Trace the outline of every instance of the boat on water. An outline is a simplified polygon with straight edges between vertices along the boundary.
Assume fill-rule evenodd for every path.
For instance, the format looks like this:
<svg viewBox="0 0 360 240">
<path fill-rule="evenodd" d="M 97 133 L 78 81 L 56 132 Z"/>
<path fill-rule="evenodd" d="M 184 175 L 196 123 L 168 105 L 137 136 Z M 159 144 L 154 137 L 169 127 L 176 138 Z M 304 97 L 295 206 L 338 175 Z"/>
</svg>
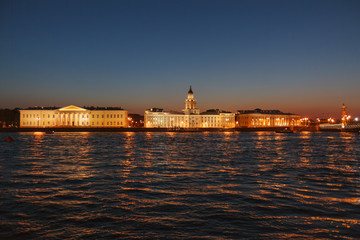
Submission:
<svg viewBox="0 0 360 240">
<path fill-rule="evenodd" d="M 44 133 L 49 134 L 53 134 L 56 133 L 52 130 L 48 130 Z"/>
<path fill-rule="evenodd" d="M 12 137 L 12 136 L 8 136 L 5 140 L 7 142 L 12 142 L 16 140 Z"/>
<path fill-rule="evenodd" d="M 294 133 L 294 131 L 287 128 L 284 129 L 275 131 L 277 133 Z"/>
</svg>

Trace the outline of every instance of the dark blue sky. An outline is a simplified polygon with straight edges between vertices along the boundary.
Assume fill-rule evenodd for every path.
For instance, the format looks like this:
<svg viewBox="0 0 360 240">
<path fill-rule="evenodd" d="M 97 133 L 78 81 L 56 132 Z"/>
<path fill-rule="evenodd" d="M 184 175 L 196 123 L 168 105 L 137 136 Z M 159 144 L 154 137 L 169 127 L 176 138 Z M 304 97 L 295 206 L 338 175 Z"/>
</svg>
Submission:
<svg viewBox="0 0 360 240">
<path fill-rule="evenodd" d="M 339 115 L 341 106 L 344 102 L 352 113 L 360 116 L 360 1 L 304 1 L 175 1 L 31 1 L 1 0 L 0 8 L 0 107 L 53 106 L 78 105 L 121 106 L 133 113 L 143 113 L 145 109 L 152 107 L 179 110 L 183 108 L 188 88 L 191 83 L 200 109 L 217 108 L 231 110 L 260 108 L 280 110 L 313 116 Z"/>
</svg>

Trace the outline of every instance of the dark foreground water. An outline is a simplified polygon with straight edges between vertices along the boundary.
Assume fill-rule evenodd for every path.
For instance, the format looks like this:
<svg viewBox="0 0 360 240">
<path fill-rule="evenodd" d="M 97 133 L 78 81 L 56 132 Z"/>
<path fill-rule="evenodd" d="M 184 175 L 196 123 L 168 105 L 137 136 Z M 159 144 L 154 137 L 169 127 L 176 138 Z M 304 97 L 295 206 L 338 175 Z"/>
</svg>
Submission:
<svg viewBox="0 0 360 240">
<path fill-rule="evenodd" d="M 14 133 L 15 142 L 8 143 L 4 141 L 8 134 L 0 133 L 0 239 L 164 239 L 286 239 L 290 238 L 345 239 L 360 238 L 360 136 L 350 133 L 309 133 L 279 134 L 267 132 L 252 133 L 57 133 L 53 135 L 36 133 Z"/>
</svg>

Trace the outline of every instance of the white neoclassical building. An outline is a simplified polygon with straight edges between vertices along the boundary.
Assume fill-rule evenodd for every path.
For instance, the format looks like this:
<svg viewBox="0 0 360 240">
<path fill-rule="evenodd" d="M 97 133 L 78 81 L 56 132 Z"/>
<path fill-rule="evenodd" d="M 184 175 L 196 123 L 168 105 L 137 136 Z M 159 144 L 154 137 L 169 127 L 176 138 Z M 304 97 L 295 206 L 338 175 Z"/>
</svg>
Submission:
<svg viewBox="0 0 360 240">
<path fill-rule="evenodd" d="M 235 128 L 235 114 L 233 113 L 217 110 L 219 109 L 214 109 L 201 113 L 199 109 L 196 106 L 196 100 L 193 93 L 191 86 L 190 87 L 187 98 L 185 101 L 185 108 L 182 112 L 166 111 L 162 109 L 158 108 L 152 108 L 146 111 L 144 117 L 144 126 L 148 128 Z"/>
<path fill-rule="evenodd" d="M 58 127 L 83 127 L 106 128 L 127 127 L 128 115 L 128 111 L 115 107 L 110 107 L 96 108 L 92 107 L 88 109 L 83 108 L 72 105 L 58 109 L 49 107 L 37 107 L 21 110 L 20 111 L 20 128 L 35 128 Z"/>
</svg>

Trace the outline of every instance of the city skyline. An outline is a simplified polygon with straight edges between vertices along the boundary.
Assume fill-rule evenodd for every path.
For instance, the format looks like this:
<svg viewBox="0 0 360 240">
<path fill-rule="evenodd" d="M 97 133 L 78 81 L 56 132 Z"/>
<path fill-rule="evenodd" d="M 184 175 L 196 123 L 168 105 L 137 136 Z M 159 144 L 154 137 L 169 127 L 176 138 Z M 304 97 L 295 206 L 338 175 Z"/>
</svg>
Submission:
<svg viewBox="0 0 360 240">
<path fill-rule="evenodd" d="M 360 3 L 356 1 L 224 1 L 195 2 L 191 1 L 137 1 L 129 2 L 108 1 L 104 3 L 97 1 L 35 1 L 2 1 L 0 11 L 0 27 L 2 34 L 0 45 L 0 80 L 1 84 L 0 108 L 39 106 L 65 106 L 73 104 L 79 106 L 120 106 L 132 113 L 144 114 L 145 110 L 154 107 L 175 110 L 181 109 L 185 91 L 192 85 L 197 97 L 199 108 L 204 109 L 218 108 L 234 112 L 243 109 L 276 109 L 311 117 L 340 117 L 342 104 L 346 105 L 351 114 L 359 114 L 358 91 L 360 87 L 360 14 Z"/>
<path fill-rule="evenodd" d="M 26 110 L 53 110 L 65 108 L 86 108 L 92 110 L 127 110 L 125 108 L 118 106 L 97 106 L 99 105 L 91 106 L 81 106 L 83 107 L 73 105 L 58 107 L 60 106 L 50 106 L 43 105 L 39 106 L 31 106 L 20 108 L 16 107 L 15 109 Z M 235 111 L 229 111 L 222 109 L 217 108 L 213 108 L 205 109 L 201 110 L 197 108 L 198 110 L 198 114 L 203 114 L 207 112 L 217 111 L 237 114 L 241 112 L 263 112 L 261 111 L 270 112 L 278 112 L 282 114 L 297 114 L 295 113 L 287 112 L 285 113 L 278 109 L 263 109 L 259 108 L 249 109 L 239 109 Z M 144 109 L 146 116 L 146 112 L 153 111 L 153 109 L 156 109 L 155 112 L 159 110 L 160 112 L 164 111 L 168 111 L 176 113 L 181 113 L 185 111 L 184 109 L 178 110 L 180 109 L 164 109 L 160 107 L 153 107 L 155 108 Z M 352 113 L 348 111 L 348 108 L 344 103 L 341 107 L 341 117 L 345 114 L 350 117 L 358 121 L 359 117 L 356 115 L 351 115 Z M 317 117 L 315 117 L 311 120 L 327 119 L 332 119 L 340 121 L 342 118 L 335 119 L 329 115 L 322 117 L 318 113 Z M 129 114 L 143 115 L 144 114 L 132 113 L 129 112 Z M 309 115 L 305 115 L 304 118 L 309 119 Z M 190 90 L 192 93 L 192 88 L 190 85 Z M 184 100 L 187 101 L 187 99 Z"/>
</svg>

